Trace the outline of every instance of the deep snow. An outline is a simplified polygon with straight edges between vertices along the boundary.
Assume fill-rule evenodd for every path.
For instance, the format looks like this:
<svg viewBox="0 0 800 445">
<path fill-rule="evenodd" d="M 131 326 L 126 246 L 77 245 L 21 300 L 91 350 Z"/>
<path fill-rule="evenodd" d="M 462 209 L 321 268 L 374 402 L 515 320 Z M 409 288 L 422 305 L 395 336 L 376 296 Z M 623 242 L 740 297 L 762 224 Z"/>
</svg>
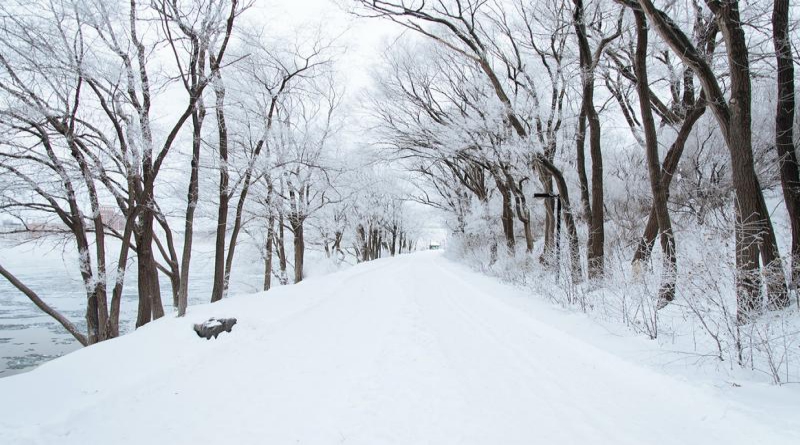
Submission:
<svg viewBox="0 0 800 445">
<path fill-rule="evenodd" d="M 260 294 L 230 298 L 215 304 L 191 307 L 186 319 L 162 319 L 121 338 L 77 351 L 25 374 L 0 379 L 0 444 L 184 444 L 207 443 L 250 444 L 384 444 L 695 444 L 800 444 L 800 399 L 795 388 L 779 388 L 746 381 L 728 384 L 723 377 L 698 379 L 666 372 L 636 357 L 653 354 L 655 343 L 636 338 L 620 338 L 579 317 L 558 310 L 515 289 L 466 269 L 433 252 L 376 261 Z M 232 332 L 210 341 L 198 338 L 191 325 L 213 316 L 239 319 Z"/>
</svg>

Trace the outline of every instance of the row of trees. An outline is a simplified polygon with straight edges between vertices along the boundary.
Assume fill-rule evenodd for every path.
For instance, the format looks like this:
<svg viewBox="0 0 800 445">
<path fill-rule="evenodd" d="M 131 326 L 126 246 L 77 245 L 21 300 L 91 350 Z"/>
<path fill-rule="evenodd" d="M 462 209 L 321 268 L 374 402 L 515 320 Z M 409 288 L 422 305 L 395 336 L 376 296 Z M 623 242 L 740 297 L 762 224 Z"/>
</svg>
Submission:
<svg viewBox="0 0 800 445">
<path fill-rule="evenodd" d="M 385 212 L 364 203 L 364 190 L 375 187 L 365 175 L 373 167 L 348 154 L 340 132 L 345 119 L 340 111 L 343 91 L 337 83 L 334 60 L 341 50 L 319 30 L 284 38 L 263 33 L 262 25 L 247 20 L 253 5 L 241 0 L 173 0 L 110 2 L 103 0 L 11 1 L 0 4 L 0 190 L 0 213 L 18 220 L 21 232 L 64 239 L 75 246 L 86 295 L 86 332 L 46 303 L 42 297 L 13 274 L 13 265 L 0 266 L 0 273 L 85 345 L 119 336 L 123 287 L 130 282 L 127 267 L 135 263 L 138 298 L 137 328 L 165 314 L 161 282 L 167 280 L 178 316 L 187 313 L 190 271 L 197 232 L 210 222 L 214 238 L 212 302 L 225 298 L 242 234 L 260 246 L 265 260 L 264 290 L 276 276 L 281 284 L 302 281 L 308 236 L 341 262 L 348 254 L 363 261 L 380 255 L 382 245 L 393 254 L 408 246 L 409 232 L 401 225 L 404 203 L 399 192 L 375 199 Z M 287 263 L 294 269 L 290 280 Z"/>
<path fill-rule="evenodd" d="M 531 257 L 542 234 L 540 262 L 548 269 L 559 268 L 557 246 L 566 245 L 570 280 L 601 279 L 608 272 L 608 219 L 621 213 L 612 183 L 621 181 L 647 208 L 633 210 L 629 253 L 635 270 L 648 263 L 657 240 L 661 251 L 659 309 L 675 299 L 681 274 L 675 223 L 677 212 L 692 211 L 702 223 L 708 195 L 733 208 L 738 321 L 745 322 L 765 308 L 778 309 L 789 305 L 788 284 L 800 279 L 800 184 L 794 144 L 795 107 L 791 9 L 784 0 L 740 10 L 737 0 L 689 0 L 658 5 L 649 0 L 355 0 L 354 14 L 392 21 L 412 31 L 387 50 L 375 73 L 375 87 L 365 104 L 375 118 L 374 135 L 412 175 L 413 200 L 444 210 L 456 238 L 489 251 L 489 263 L 503 256 Z M 225 298 L 242 240 L 256 244 L 264 261 L 263 288 L 303 280 L 306 247 L 315 246 L 335 262 L 368 260 L 413 249 L 419 230 L 409 215 L 408 194 L 394 173 L 354 153 L 342 130 L 351 127 L 334 61 L 342 54 L 335 40 L 315 29 L 286 40 L 266 34 L 247 17 L 255 6 L 240 0 L 18 1 L 0 4 L 0 212 L 21 222 L 22 231 L 68 239 L 76 248 L 87 300 L 86 334 L 0 264 L 0 273 L 86 345 L 119 335 L 121 301 L 129 265 L 136 264 L 137 327 L 165 314 L 161 282 L 166 279 L 178 316 L 186 313 L 195 234 L 210 225 L 214 241 L 212 302 Z M 792 234 L 790 251 L 782 258 L 762 189 L 774 180 L 781 185 Z M 719 191 L 687 192 L 685 182 L 712 183 Z M 649 194 L 629 189 L 637 177 L 645 178 Z M 646 171 L 620 159 L 643 159 Z M 564 244 L 557 238 L 562 221 Z"/>
<path fill-rule="evenodd" d="M 798 174 L 793 129 L 795 123 L 793 53 L 789 2 L 750 5 L 742 12 L 737 0 L 690 0 L 657 5 L 651 0 L 548 0 L 538 1 L 432 0 L 358 0 L 355 14 L 390 20 L 414 32 L 387 54 L 373 101 L 382 140 L 405 160 L 408 168 L 427 180 L 434 196 L 423 198 L 454 216 L 453 231 L 459 236 L 470 237 L 466 221 L 488 211 L 490 201 L 498 202 L 498 223 L 508 252 L 514 256 L 518 237 L 524 238 L 526 252 L 533 251 L 532 192 L 557 193 L 561 201 L 573 281 L 583 280 L 583 263 L 591 280 L 605 276 L 608 171 L 603 159 L 624 150 L 612 123 L 624 121 L 629 129 L 628 137 L 644 154 L 651 197 L 649 215 L 631 257 L 635 266 L 647 262 L 657 238 L 660 242 L 663 263 L 658 305 L 661 309 L 675 298 L 679 269 L 669 190 L 681 166 L 683 152 L 699 121 L 712 130 L 727 150 L 725 172 L 730 178 L 735 219 L 736 290 L 739 322 L 746 322 L 766 306 L 773 310 L 789 305 L 785 269 L 757 170 L 766 160 L 754 157 L 753 80 L 774 92 L 773 131 L 762 131 L 755 139 L 771 147 L 765 153 L 778 161 L 767 173 L 779 177 L 792 230 L 790 282 L 798 281 L 800 211 L 797 206 Z M 554 199 L 545 199 L 542 262 L 552 265 L 555 231 Z M 579 231 L 586 230 L 586 255 L 580 256 Z M 701 120 L 708 109 L 715 121 Z M 756 30 L 772 29 L 770 39 Z"/>
</svg>

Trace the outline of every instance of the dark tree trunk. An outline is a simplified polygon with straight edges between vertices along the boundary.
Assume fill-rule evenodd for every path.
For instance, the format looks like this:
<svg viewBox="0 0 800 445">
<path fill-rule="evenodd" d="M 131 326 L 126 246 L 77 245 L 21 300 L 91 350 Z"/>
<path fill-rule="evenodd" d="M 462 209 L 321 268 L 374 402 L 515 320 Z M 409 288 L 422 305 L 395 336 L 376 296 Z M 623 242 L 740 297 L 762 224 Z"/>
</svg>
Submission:
<svg viewBox="0 0 800 445">
<path fill-rule="evenodd" d="M 530 254 L 533 250 L 534 246 L 534 240 L 531 226 L 530 213 L 524 193 L 522 183 L 517 184 L 511 176 L 510 174 L 506 173 L 506 179 L 514 198 L 514 206 L 518 220 L 523 224 L 523 232 L 525 237 L 526 247 L 526 253 Z"/>
<path fill-rule="evenodd" d="M 514 218 L 511 202 L 510 192 L 506 189 L 500 192 L 503 199 L 501 219 L 506 243 L 509 253 L 513 253 L 515 249 Z"/>
<path fill-rule="evenodd" d="M 732 154 L 732 175 L 740 211 L 738 223 L 742 244 L 738 247 L 737 261 L 740 278 L 739 294 L 749 312 L 751 301 L 757 298 L 758 288 L 759 246 L 768 291 L 767 300 L 771 306 L 780 307 L 789 305 L 777 243 L 762 191 L 754 169 L 751 126 L 751 85 L 747 43 L 741 21 L 737 1 L 721 2 L 719 20 L 722 33 L 725 39 L 731 75 L 730 79 L 731 93 L 729 104 L 730 120 L 727 142 Z M 747 312 L 740 319 L 749 318 Z"/>
<path fill-rule="evenodd" d="M 140 224 L 136 235 L 139 302 L 136 327 L 141 326 L 164 315 L 163 307 L 161 299 L 157 265 L 155 259 L 152 248 L 153 238 L 153 211 L 145 204 L 140 213 Z"/>
<path fill-rule="evenodd" d="M 789 303 L 774 231 L 759 182 L 754 169 L 751 134 L 751 86 L 747 44 L 739 15 L 738 0 L 707 3 L 715 14 L 726 44 L 730 77 L 730 98 L 727 102 L 711 68 L 676 25 L 665 14 L 654 7 L 651 0 L 638 0 L 641 6 L 662 37 L 679 57 L 697 73 L 730 152 L 732 180 L 736 194 L 736 253 L 738 318 L 740 322 L 747 322 L 761 307 L 760 288 L 759 253 L 764 267 L 764 274 L 767 281 L 767 300 L 771 306 L 782 306 Z"/>
<path fill-rule="evenodd" d="M 189 187 L 187 194 L 187 205 L 185 225 L 184 244 L 181 258 L 180 275 L 177 297 L 178 316 L 185 315 L 188 304 L 188 294 L 189 274 L 193 236 L 194 213 L 199 197 L 199 162 L 203 122 L 206 114 L 202 96 L 208 82 L 205 76 L 205 63 L 207 55 L 212 78 L 216 77 L 219 82 L 218 88 L 222 88 L 223 98 L 224 92 L 219 74 L 223 57 L 228 46 L 237 12 L 238 0 L 231 0 L 230 8 L 223 37 L 216 53 L 206 53 L 208 41 L 188 27 L 180 25 L 181 29 L 187 34 L 191 43 L 192 55 L 186 72 L 188 76 L 184 77 L 184 83 L 190 96 L 190 110 L 193 126 L 191 173 Z M 217 101 L 218 113 L 223 112 L 222 107 L 224 100 L 217 93 Z M 227 131 L 223 120 L 220 124 L 220 136 L 222 136 L 223 130 Z M 177 6 L 173 2 L 173 7 L 177 13 Z M 212 302 L 215 297 L 212 290 Z M 215 257 L 215 273 L 217 272 Z M 168 15 L 165 7 L 164 14 Z"/>
<path fill-rule="evenodd" d="M 302 219 L 297 216 L 290 218 L 293 235 L 294 259 L 294 282 L 299 284 L 303 279 L 304 255 L 305 248 L 304 237 L 304 225 Z"/>
<path fill-rule="evenodd" d="M 119 322 L 122 296 L 129 253 L 131 245 L 131 239 L 133 235 L 133 228 L 135 224 L 135 210 L 133 204 L 133 199 L 129 199 L 129 213 L 127 216 L 119 255 L 117 265 L 117 275 L 115 279 L 115 285 L 112 292 L 109 320 L 107 330 L 111 338 L 119 336 Z"/>
<path fill-rule="evenodd" d="M 258 142 L 254 150 L 251 161 L 246 170 L 242 184 L 242 189 L 238 199 L 235 213 L 234 222 L 228 247 L 228 250 L 225 262 L 225 277 L 223 294 L 227 293 L 230 278 L 232 270 L 232 266 L 238 241 L 238 237 L 242 227 L 242 220 L 244 212 L 244 208 L 249 192 L 252 179 L 252 174 L 256 159 L 259 157 L 265 142 L 263 140 Z"/>
<path fill-rule="evenodd" d="M 543 199 L 543 204 L 545 211 L 543 251 L 539 261 L 545 264 L 553 258 L 555 246 L 556 227 L 555 208 L 555 201 L 552 199 Z M 557 109 L 560 117 L 561 101 L 555 99 L 559 91 L 553 86 L 553 99 L 551 103 L 551 115 L 547 122 L 547 138 L 546 143 L 541 130 L 536 130 L 540 137 L 540 142 L 547 145 L 544 151 L 544 156 L 550 163 L 554 162 L 557 146 L 556 137 L 555 133 L 561 124 L 561 117 L 557 118 L 554 125 L 553 117 Z M 552 173 L 541 166 L 538 170 L 542 186 L 542 192 L 548 194 L 552 194 L 553 190 L 553 182 Z M 530 251 L 532 251 L 532 235 L 531 233 Z M 527 231 L 526 233 L 526 243 L 527 241 Z M 539 123 L 536 127 L 540 127 Z"/>
<path fill-rule="evenodd" d="M 498 189 L 502 198 L 502 205 L 501 222 L 508 252 L 513 255 L 515 248 L 514 219 L 514 214 L 512 206 L 512 201 L 511 192 L 509 188 L 501 178 L 497 172 L 492 172 Z"/>
<path fill-rule="evenodd" d="M 645 14 L 640 9 L 633 9 L 637 31 L 637 37 L 634 67 L 637 80 L 637 88 L 645 137 L 645 149 L 653 200 L 653 206 L 661 235 L 661 243 L 664 256 L 661 287 L 657 307 L 661 308 L 674 300 L 677 269 L 677 261 L 675 249 L 675 241 L 667 205 L 667 195 L 662 178 L 662 172 L 658 150 L 658 143 L 655 123 L 651 106 L 647 68 L 648 25 Z"/>
<path fill-rule="evenodd" d="M 588 177 L 586 171 L 585 149 L 586 129 L 586 114 L 581 107 L 576 137 L 577 167 L 580 189 L 581 202 L 584 220 L 588 223 L 591 219 L 591 202 L 590 198 Z"/>
<path fill-rule="evenodd" d="M 192 146 L 192 158 L 190 164 L 190 178 L 187 196 L 187 207 L 185 215 L 185 229 L 180 271 L 181 275 L 178 296 L 178 316 L 184 316 L 188 306 L 188 294 L 189 274 L 191 258 L 191 252 L 193 241 L 193 227 L 195 210 L 199 200 L 199 164 L 202 139 L 202 127 L 206 112 L 202 100 L 198 99 L 197 108 L 192 114 L 193 133 Z"/>
<path fill-rule="evenodd" d="M 218 215 L 216 233 L 214 270 L 213 286 L 211 298 L 211 302 L 219 301 L 224 297 L 228 278 L 225 274 L 225 264 L 227 221 L 230 195 L 229 188 L 228 147 L 228 136 L 224 111 L 225 89 L 221 77 L 218 77 L 214 89 L 216 100 L 215 114 L 218 126 L 219 148 L 220 165 L 219 200 Z M 219 72 L 214 74 L 219 76 Z"/>
<path fill-rule="evenodd" d="M 158 268 L 166 275 L 170 282 L 173 300 L 173 307 L 177 309 L 180 289 L 180 278 L 179 261 L 171 230 L 166 219 L 160 210 L 156 209 L 154 216 L 157 221 L 164 231 L 166 240 L 166 249 L 158 237 L 154 237 L 154 241 L 164 259 L 167 263 L 167 267 L 159 265 Z"/>
<path fill-rule="evenodd" d="M 278 248 L 279 270 L 279 280 L 281 285 L 285 285 L 288 284 L 287 266 L 287 262 L 285 246 L 285 228 L 282 210 L 278 218 Z"/>
<path fill-rule="evenodd" d="M 377 259 L 381 257 L 382 243 L 382 234 L 377 227 L 372 230 L 372 260 Z"/>
<path fill-rule="evenodd" d="M 263 289 L 265 291 L 269 290 L 271 286 L 272 268 L 273 244 L 275 217 L 270 213 L 267 224 L 267 235 L 266 235 L 264 259 L 265 261 Z"/>
<path fill-rule="evenodd" d="M 556 225 L 554 203 L 553 199 L 544 199 L 545 215 L 544 238 L 543 252 L 540 261 L 546 264 L 550 262 L 554 255 L 555 241 L 555 231 Z M 541 178 L 544 193 L 548 194 L 552 194 L 553 189 L 552 176 L 548 171 L 541 169 L 542 173 Z M 526 242 L 528 245 L 528 252 L 532 251 L 533 246 L 532 233 L 530 242 L 528 242 L 528 233 L 526 230 Z M 529 230 L 530 224 L 528 224 L 527 230 Z M 553 160 L 548 158 L 551 162 Z"/>
<path fill-rule="evenodd" d="M 794 284 L 800 284 L 800 173 L 798 169 L 798 161 L 794 144 L 793 133 L 795 106 L 794 64 L 789 29 L 789 16 L 790 4 L 789 0 L 775 0 L 772 19 L 773 23 L 773 40 L 777 61 L 777 83 L 778 97 L 775 129 L 776 133 L 776 146 L 781 173 L 781 180 L 785 203 L 790 221 L 792 237 L 791 246 L 791 279 Z M 771 306 L 780 306 L 789 301 L 771 301 Z"/>
<path fill-rule="evenodd" d="M 685 67 L 683 74 L 683 94 L 681 98 L 681 104 L 684 110 L 681 123 L 675 140 L 666 154 L 662 167 L 662 184 L 669 200 L 671 182 L 679 164 L 686 143 L 696 122 L 703 116 L 707 107 L 705 91 L 701 91 L 699 99 L 695 100 L 694 81 L 694 69 Z M 640 268 L 641 264 L 649 261 L 658 231 L 658 223 L 655 208 L 651 209 L 643 236 L 639 241 L 632 262 L 635 268 Z M 707 24 L 699 13 L 695 20 L 695 34 L 698 45 L 707 57 L 715 51 L 718 26 L 713 22 Z M 677 85 L 673 85 L 673 89 L 677 89 Z M 673 124 L 678 122 L 674 119 Z"/>
<path fill-rule="evenodd" d="M 357 252 L 357 257 L 359 257 L 361 262 L 365 262 L 369 260 L 369 251 L 365 229 L 363 225 L 359 224 L 356 229 L 357 238 L 360 252 L 360 257 L 358 254 L 359 252 Z"/>
<path fill-rule="evenodd" d="M 604 271 L 604 208 L 603 167 L 601 145 L 601 133 L 599 117 L 594 104 L 594 65 L 586 31 L 583 0 L 572 0 L 575 5 L 574 22 L 579 47 L 582 87 L 582 111 L 588 122 L 592 178 L 591 179 L 591 205 L 588 223 L 589 232 L 587 253 L 589 278 L 602 278 Z"/>
<path fill-rule="evenodd" d="M 563 207 L 563 212 L 562 216 L 566 225 L 569 248 L 572 280 L 575 284 L 583 280 L 582 270 L 580 260 L 580 250 L 575 221 L 570 200 L 569 192 L 565 178 L 559 169 L 543 156 L 539 156 L 534 159 L 550 172 L 555 182 Z"/>
<path fill-rule="evenodd" d="M 704 113 L 706 108 L 705 103 L 700 103 L 689 110 L 678 132 L 676 139 L 670 147 L 663 162 L 661 179 L 663 188 L 668 199 L 672 179 L 676 171 L 687 141 L 695 124 Z M 632 261 L 634 264 L 648 262 L 659 230 L 655 207 L 653 206 L 650 212 L 644 233 L 638 244 Z"/>
<path fill-rule="evenodd" d="M 400 230 L 397 249 L 397 253 L 398 255 L 402 253 L 403 245 L 404 247 L 405 239 L 404 232 Z"/>
<path fill-rule="evenodd" d="M 334 240 L 332 248 L 332 251 L 339 255 L 339 259 L 344 259 L 344 254 L 341 248 L 341 244 L 343 237 L 343 233 L 339 231 L 337 231 L 334 236 Z"/>
<path fill-rule="evenodd" d="M 534 239 L 532 231 L 529 212 L 526 210 L 525 212 L 526 214 L 522 220 L 526 244 L 526 253 L 531 254 L 534 248 Z"/>
</svg>

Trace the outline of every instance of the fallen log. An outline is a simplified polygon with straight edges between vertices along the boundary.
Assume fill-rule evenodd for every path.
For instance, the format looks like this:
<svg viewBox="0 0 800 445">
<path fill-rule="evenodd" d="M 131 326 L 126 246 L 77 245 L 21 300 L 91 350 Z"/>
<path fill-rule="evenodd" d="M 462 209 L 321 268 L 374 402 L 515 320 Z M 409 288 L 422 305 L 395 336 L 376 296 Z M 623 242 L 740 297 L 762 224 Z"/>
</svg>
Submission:
<svg viewBox="0 0 800 445">
<path fill-rule="evenodd" d="M 237 318 L 224 318 L 218 319 L 213 317 L 202 323 L 194 324 L 194 329 L 198 336 L 209 340 L 212 336 L 216 339 L 220 333 L 225 332 L 231 333 L 232 328 L 237 322 Z"/>
</svg>

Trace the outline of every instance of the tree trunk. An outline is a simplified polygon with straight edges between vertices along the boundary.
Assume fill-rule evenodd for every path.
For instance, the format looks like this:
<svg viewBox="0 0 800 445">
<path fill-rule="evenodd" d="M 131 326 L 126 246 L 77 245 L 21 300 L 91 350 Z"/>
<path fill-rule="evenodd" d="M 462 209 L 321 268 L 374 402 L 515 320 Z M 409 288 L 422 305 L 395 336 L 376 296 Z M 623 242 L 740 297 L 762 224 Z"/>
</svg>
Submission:
<svg viewBox="0 0 800 445">
<path fill-rule="evenodd" d="M 54 309 L 45 303 L 36 293 L 26 286 L 0 264 L 0 274 L 12 285 L 28 297 L 36 306 L 60 323 L 81 345 L 86 346 L 90 344 L 87 337 L 80 332 L 76 326 L 65 317 Z"/>
<path fill-rule="evenodd" d="M 669 199 L 671 182 L 676 171 L 687 141 L 695 124 L 704 113 L 706 108 L 703 100 L 702 102 L 696 105 L 688 111 L 675 140 L 668 151 L 663 162 L 661 179 L 663 188 L 666 194 L 667 200 Z M 632 262 L 634 265 L 644 263 L 649 260 L 658 232 L 658 222 L 654 204 L 650 212 L 644 233 L 637 246 Z"/>
<path fill-rule="evenodd" d="M 159 223 L 164 232 L 166 241 L 166 249 L 164 243 L 159 240 L 159 238 L 154 236 L 154 241 L 162 256 L 167 263 L 168 268 L 159 266 L 159 269 L 166 275 L 170 282 L 173 300 L 173 307 L 177 309 L 180 289 L 180 276 L 179 261 L 173 238 L 171 229 L 166 218 L 158 208 L 154 213 L 155 220 Z"/>
<path fill-rule="evenodd" d="M 96 191 L 92 183 L 90 188 L 95 234 L 95 244 L 97 259 L 97 278 L 93 284 L 93 295 L 94 303 L 89 306 L 93 313 L 92 317 L 95 324 L 96 332 L 96 336 L 95 340 L 99 342 L 109 338 L 108 327 L 109 314 L 108 309 L 107 278 L 108 277 L 106 265 L 105 244 L 105 227 L 103 223 Z"/>
<path fill-rule="evenodd" d="M 530 218 L 530 211 L 527 205 L 522 186 L 513 185 L 514 205 L 518 220 L 523 224 L 523 232 L 525 237 L 526 247 L 526 253 L 532 253 L 534 246 L 534 240 Z M 513 184 L 513 179 L 507 174 L 508 181 Z"/>
<path fill-rule="evenodd" d="M 287 266 L 287 262 L 285 246 L 285 230 L 283 213 L 280 211 L 278 219 L 278 242 L 279 276 L 280 285 L 284 285 L 288 284 Z"/>
<path fill-rule="evenodd" d="M 506 241 L 507 248 L 509 253 L 513 254 L 515 248 L 514 217 L 511 203 L 510 192 L 506 189 L 500 192 L 503 200 L 502 209 L 502 215 L 501 215 L 503 230 Z"/>
<path fill-rule="evenodd" d="M 604 203 L 602 154 L 600 148 L 600 133 L 599 116 L 595 113 L 589 113 L 590 139 L 590 151 L 592 163 L 591 196 L 591 217 L 589 227 L 589 247 L 587 253 L 590 277 L 597 278 L 602 277 L 604 273 Z"/>
<path fill-rule="evenodd" d="M 265 262 L 264 277 L 263 290 L 265 291 L 269 290 L 271 286 L 272 268 L 273 244 L 275 217 L 271 214 L 269 215 L 267 226 L 267 232 L 265 244 Z"/>
<path fill-rule="evenodd" d="M 767 300 L 771 306 L 787 306 L 789 302 L 775 236 L 761 188 L 754 169 L 751 137 L 751 85 L 747 44 L 741 22 L 737 1 L 721 2 L 720 11 L 721 30 L 725 39 L 731 75 L 730 79 L 731 93 L 729 104 L 730 116 L 730 126 L 727 135 L 727 141 L 732 157 L 732 176 L 740 211 L 738 223 L 742 244 L 737 247 L 737 261 L 740 273 L 739 293 L 747 312 L 740 319 L 747 318 L 751 308 L 751 301 L 757 297 L 759 246 L 768 291 Z"/>
<path fill-rule="evenodd" d="M 502 205 L 501 222 L 508 252 L 513 255 L 515 248 L 514 219 L 514 214 L 512 204 L 511 192 L 509 188 L 499 176 L 498 172 L 492 172 L 498 189 L 502 198 Z"/>
<path fill-rule="evenodd" d="M 265 143 L 262 139 L 257 144 L 250 163 L 247 168 L 242 183 L 242 188 L 237 203 L 235 214 L 234 221 L 225 262 L 225 277 L 223 293 L 227 293 L 230 278 L 232 270 L 232 266 L 238 241 L 238 236 L 242 228 L 242 223 L 244 208 L 249 192 L 251 184 L 253 168 L 256 160 L 259 156 Z"/>
<path fill-rule="evenodd" d="M 357 254 L 361 262 L 365 262 L 369 260 L 368 253 L 368 248 L 366 235 L 364 226 L 361 224 L 359 224 L 356 229 L 360 253 L 360 256 Z"/>
<path fill-rule="evenodd" d="M 305 248 L 304 237 L 304 227 L 303 220 L 298 216 L 296 215 L 290 218 L 290 222 L 293 234 L 294 258 L 294 282 L 299 284 L 303 279 L 304 255 Z"/>
<path fill-rule="evenodd" d="M 775 0 L 772 19 L 773 23 L 773 40 L 777 61 L 777 88 L 778 92 L 775 130 L 776 144 L 781 174 L 781 180 L 785 203 L 789 217 L 792 235 L 791 248 L 791 280 L 796 285 L 800 284 L 800 175 L 793 137 L 793 131 L 795 108 L 794 64 L 789 30 L 789 14 L 790 4 L 789 0 Z M 788 303 L 788 301 L 772 301 L 770 305 L 780 307 L 782 303 Z"/>
<path fill-rule="evenodd" d="M 545 264 L 549 264 L 554 255 L 555 241 L 555 231 L 556 225 L 554 203 L 554 199 L 544 199 L 543 202 L 545 210 L 544 241 L 543 251 L 539 261 Z M 552 194 L 553 189 L 552 176 L 547 170 L 540 169 L 541 172 L 540 176 L 543 187 L 543 193 Z M 533 248 L 532 238 L 528 249 L 529 253 Z M 530 224 L 526 230 L 526 244 L 528 237 L 528 232 Z"/>
<path fill-rule="evenodd" d="M 566 225 L 569 248 L 572 280 L 574 284 L 583 280 L 582 270 L 580 260 L 580 250 L 578 236 L 570 199 L 569 192 L 565 178 L 559 169 L 551 162 L 543 156 L 540 155 L 535 158 L 535 162 L 539 163 L 550 172 L 556 184 L 560 199 L 563 204 L 563 212 L 562 216 Z"/>
<path fill-rule="evenodd" d="M 219 196 L 218 218 L 216 231 L 215 256 L 213 286 L 211 298 L 211 302 L 219 301 L 224 297 L 228 278 L 225 274 L 225 254 L 228 208 L 230 198 L 229 189 L 228 146 L 228 137 L 224 111 L 225 89 L 218 71 L 214 87 L 216 102 L 215 114 L 218 126 L 220 169 Z"/>
<path fill-rule="evenodd" d="M 180 286 L 178 294 L 178 317 L 184 316 L 188 306 L 188 292 L 189 276 L 193 238 L 193 231 L 194 215 L 199 199 L 199 164 L 202 139 L 202 127 L 206 112 L 201 97 L 196 102 L 197 109 L 192 112 L 193 135 L 192 146 L 192 158 L 190 164 L 190 178 L 187 196 L 187 206 L 185 214 L 185 229 L 180 271 L 181 271 Z"/>
<path fill-rule="evenodd" d="M 589 138 L 592 176 L 591 183 L 591 210 L 588 226 L 589 231 L 587 255 L 589 278 L 602 278 L 604 271 L 604 207 L 603 168 L 601 146 L 601 133 L 599 117 L 594 105 L 594 68 L 591 51 L 586 32 L 583 0 L 572 0 L 575 5 L 574 18 L 574 24 L 579 46 L 582 87 L 582 111 L 585 115 L 589 126 Z"/>
<path fill-rule="evenodd" d="M 651 106 L 647 68 L 647 55 L 648 27 L 645 14 L 640 9 L 633 9 L 637 31 L 637 37 L 634 67 L 637 80 L 636 84 L 638 93 L 645 138 L 645 149 L 653 200 L 653 207 L 661 234 L 662 250 L 664 254 L 661 287 L 657 307 L 661 308 L 674 300 L 677 271 L 677 261 L 675 249 L 675 241 L 667 205 L 667 195 L 662 178 L 656 127 Z"/>
<path fill-rule="evenodd" d="M 121 304 L 121 300 L 124 284 L 128 258 L 136 215 L 135 209 L 132 198 L 130 199 L 128 209 L 129 213 L 126 218 L 125 226 L 122 239 L 122 243 L 117 263 L 117 275 L 115 278 L 115 285 L 112 292 L 111 304 L 107 331 L 110 339 L 119 336 L 119 323 Z"/>
<path fill-rule="evenodd" d="M 531 226 L 530 220 L 529 213 L 528 214 L 523 221 L 523 229 L 525 237 L 526 245 L 526 253 L 531 254 L 534 248 L 534 239 Z"/>
<path fill-rule="evenodd" d="M 139 204 L 144 206 L 140 213 L 140 222 L 136 236 L 139 304 L 136 324 L 137 328 L 164 315 L 163 306 L 161 300 L 158 272 L 152 248 L 153 238 L 153 211 L 145 204 Z"/>
<path fill-rule="evenodd" d="M 398 245 L 397 253 L 398 255 L 402 254 L 402 252 L 405 242 L 405 235 L 403 231 L 400 231 Z"/>
<path fill-rule="evenodd" d="M 381 251 L 382 235 L 377 228 L 373 228 L 371 237 L 372 239 L 372 261 L 381 257 Z"/>
<path fill-rule="evenodd" d="M 81 276 L 83 280 L 87 301 L 85 314 L 85 318 L 87 325 L 87 337 L 88 344 L 93 344 L 98 342 L 98 315 L 97 292 L 94 283 L 94 275 L 92 271 L 91 255 L 89 249 L 89 243 L 86 234 L 86 230 L 81 219 L 83 215 L 78 209 L 76 201 L 71 201 L 70 205 L 73 209 L 73 214 L 77 216 L 76 220 L 80 220 L 71 227 L 75 237 L 79 255 L 79 265 Z"/>
<path fill-rule="evenodd" d="M 344 260 L 344 253 L 341 248 L 341 244 L 343 237 L 343 233 L 340 231 L 336 231 L 334 237 L 334 242 L 332 247 L 332 251 L 339 255 L 338 260 Z"/>
<path fill-rule="evenodd" d="M 581 202 L 584 220 L 588 223 L 591 219 L 591 202 L 590 198 L 588 177 L 586 171 L 585 149 L 586 129 L 586 112 L 581 108 L 576 136 L 577 168 L 581 195 Z"/>
<path fill-rule="evenodd" d="M 789 303 L 774 231 L 759 182 L 754 169 L 751 135 L 751 86 L 747 45 L 736 0 L 708 4 L 715 14 L 725 41 L 730 73 L 730 99 L 726 102 L 721 89 L 711 68 L 676 25 L 661 11 L 654 7 L 651 0 L 638 0 L 641 6 L 662 37 L 679 57 L 697 73 L 730 152 L 732 180 L 736 194 L 736 251 L 738 320 L 744 323 L 760 310 L 760 293 L 759 252 L 767 281 L 767 298 L 771 306 L 781 306 Z"/>
</svg>

